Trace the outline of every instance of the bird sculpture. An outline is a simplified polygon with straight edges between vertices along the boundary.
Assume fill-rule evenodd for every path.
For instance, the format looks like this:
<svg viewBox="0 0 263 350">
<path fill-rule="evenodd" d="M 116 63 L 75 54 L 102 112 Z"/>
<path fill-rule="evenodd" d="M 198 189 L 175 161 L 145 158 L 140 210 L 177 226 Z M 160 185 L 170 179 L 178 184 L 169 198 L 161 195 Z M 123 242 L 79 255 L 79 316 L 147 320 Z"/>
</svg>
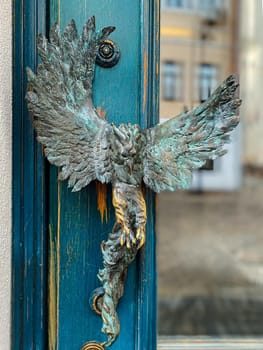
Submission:
<svg viewBox="0 0 263 350">
<path fill-rule="evenodd" d="M 44 146 L 44 153 L 50 163 L 60 167 L 59 180 L 68 180 L 68 185 L 74 191 L 79 191 L 95 179 L 103 183 L 112 183 L 113 205 L 115 209 L 116 221 L 107 241 L 102 243 L 104 268 L 98 272 L 103 286 L 101 313 L 103 322 L 102 330 L 109 338 L 100 347 L 110 346 L 118 336 L 120 329 L 116 309 L 118 301 L 123 293 L 123 284 L 127 268 L 145 242 L 146 206 L 142 190 L 142 182 L 155 192 L 188 188 L 191 183 L 192 171 L 203 166 L 208 159 L 214 159 L 226 153 L 224 146 L 230 139 L 229 134 L 239 124 L 238 108 L 242 100 L 234 96 L 238 85 L 235 76 L 228 77 L 211 95 L 205 102 L 192 110 L 183 112 L 176 117 L 143 131 L 139 125 L 127 124 L 116 125 L 101 117 L 93 104 L 92 91 L 96 57 L 99 47 L 115 28 L 107 27 L 96 33 L 95 18 L 91 17 L 84 26 L 80 36 L 73 19 L 62 33 L 57 24 L 51 28 L 49 40 L 40 33 L 37 42 L 41 62 L 38 66 L 36 74 L 27 68 L 28 88 L 26 96 L 29 110 L 32 114 L 38 141 Z"/>
</svg>

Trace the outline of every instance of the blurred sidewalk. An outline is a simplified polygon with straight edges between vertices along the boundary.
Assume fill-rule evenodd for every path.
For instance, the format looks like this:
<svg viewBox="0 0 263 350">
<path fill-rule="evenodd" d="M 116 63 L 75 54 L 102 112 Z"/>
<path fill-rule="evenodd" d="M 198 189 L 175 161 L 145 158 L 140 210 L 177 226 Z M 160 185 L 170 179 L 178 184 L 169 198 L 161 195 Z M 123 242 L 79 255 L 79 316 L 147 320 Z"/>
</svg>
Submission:
<svg viewBox="0 0 263 350">
<path fill-rule="evenodd" d="M 193 311 L 199 302 L 199 314 L 207 314 L 207 306 L 211 312 L 226 307 L 228 300 L 228 310 L 220 310 L 229 317 L 229 309 L 234 315 L 240 308 L 240 302 L 243 306 L 243 310 L 249 310 L 247 303 L 253 303 L 255 311 L 259 305 L 262 311 L 260 315 L 261 325 L 263 321 L 263 191 L 263 177 L 246 175 L 242 189 L 237 192 L 201 193 L 185 192 L 179 191 L 174 193 L 168 192 L 157 195 L 157 242 L 159 280 L 158 284 L 159 292 L 159 300 L 163 312 L 165 308 L 166 319 L 169 324 L 167 305 L 171 307 L 178 316 L 178 305 L 180 305 L 180 314 L 185 315 L 182 306 L 186 302 L 189 312 L 189 300 L 192 300 Z M 173 329 L 174 318 L 170 320 Z M 260 319 L 253 314 L 255 321 Z M 222 318 L 221 325 L 225 324 Z M 244 311 L 243 317 L 248 313 Z M 195 318 L 199 316 L 194 312 Z M 256 329 L 252 324 L 252 329 Z M 160 316 L 164 313 L 160 312 Z"/>
</svg>

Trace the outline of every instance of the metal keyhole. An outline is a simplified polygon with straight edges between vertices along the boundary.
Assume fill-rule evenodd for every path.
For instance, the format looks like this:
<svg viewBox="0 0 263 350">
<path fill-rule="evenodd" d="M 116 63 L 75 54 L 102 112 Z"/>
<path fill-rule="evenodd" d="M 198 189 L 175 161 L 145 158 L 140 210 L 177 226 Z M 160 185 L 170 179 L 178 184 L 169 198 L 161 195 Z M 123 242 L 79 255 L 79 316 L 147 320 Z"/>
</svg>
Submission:
<svg viewBox="0 0 263 350">
<path fill-rule="evenodd" d="M 110 68 L 117 64 L 120 58 L 120 51 L 119 47 L 116 43 L 111 40 L 107 39 L 108 40 L 103 41 L 99 47 L 96 59 L 96 63 L 100 66 L 106 68 Z"/>
</svg>

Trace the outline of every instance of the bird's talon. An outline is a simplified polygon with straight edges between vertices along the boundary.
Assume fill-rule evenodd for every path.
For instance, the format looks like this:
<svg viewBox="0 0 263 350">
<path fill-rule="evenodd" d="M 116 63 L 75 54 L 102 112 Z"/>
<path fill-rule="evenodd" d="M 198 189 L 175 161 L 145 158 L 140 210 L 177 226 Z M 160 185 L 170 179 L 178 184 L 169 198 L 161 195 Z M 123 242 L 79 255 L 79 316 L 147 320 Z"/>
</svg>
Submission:
<svg viewBox="0 0 263 350">
<path fill-rule="evenodd" d="M 120 246 L 123 246 L 125 243 L 125 238 L 124 234 L 121 234 L 120 239 Z"/>
<path fill-rule="evenodd" d="M 136 238 L 139 243 L 138 246 L 138 248 L 140 248 L 144 245 L 145 241 L 145 234 L 144 230 L 138 229 L 137 228 L 136 234 Z"/>
<path fill-rule="evenodd" d="M 145 241 L 145 236 L 143 236 L 139 242 L 138 249 L 139 249 L 144 245 Z"/>
<path fill-rule="evenodd" d="M 127 249 L 131 249 L 132 245 L 135 245 L 137 241 L 137 239 L 132 231 L 130 230 L 126 227 L 125 226 L 122 230 L 122 233 L 120 235 L 120 246 L 122 246 L 126 245 Z"/>
</svg>

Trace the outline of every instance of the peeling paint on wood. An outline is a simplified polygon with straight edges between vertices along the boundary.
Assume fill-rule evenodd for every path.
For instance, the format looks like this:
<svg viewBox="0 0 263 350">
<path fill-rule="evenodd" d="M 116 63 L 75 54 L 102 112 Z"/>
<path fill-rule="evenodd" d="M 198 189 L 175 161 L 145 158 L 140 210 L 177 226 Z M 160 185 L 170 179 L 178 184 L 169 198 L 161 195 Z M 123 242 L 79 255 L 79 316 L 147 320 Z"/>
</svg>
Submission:
<svg viewBox="0 0 263 350">
<path fill-rule="evenodd" d="M 106 117 L 106 112 L 107 111 L 103 110 L 103 108 L 99 106 L 99 107 L 96 108 L 97 112 L 99 115 L 101 117 L 105 119 Z"/>
<path fill-rule="evenodd" d="M 49 224 L 49 245 L 48 280 L 48 338 L 49 350 L 56 350 L 57 348 L 58 333 L 59 319 L 59 297 L 60 275 L 60 237 L 61 207 L 61 183 L 59 180 L 57 183 L 57 223 L 56 232 L 52 232 L 52 226 L 53 225 Z"/>
<path fill-rule="evenodd" d="M 156 73 L 159 74 L 159 63 L 156 63 Z"/>
<path fill-rule="evenodd" d="M 96 181 L 97 200 L 98 206 L 98 210 L 100 214 L 102 224 L 104 221 L 108 222 L 108 217 L 107 198 L 107 185 L 105 184 L 103 184 L 98 181 Z"/>
</svg>

